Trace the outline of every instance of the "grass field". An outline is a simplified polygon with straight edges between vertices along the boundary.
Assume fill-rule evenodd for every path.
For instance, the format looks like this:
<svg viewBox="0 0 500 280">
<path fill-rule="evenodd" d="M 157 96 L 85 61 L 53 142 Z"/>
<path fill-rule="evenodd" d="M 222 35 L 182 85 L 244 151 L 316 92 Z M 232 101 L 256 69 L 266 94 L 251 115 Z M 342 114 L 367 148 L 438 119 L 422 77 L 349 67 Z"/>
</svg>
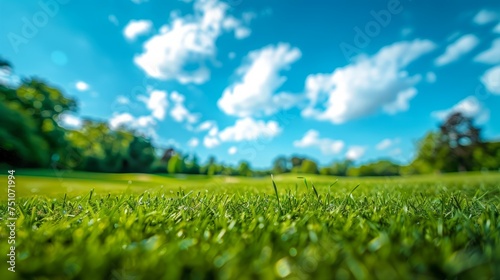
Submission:
<svg viewBox="0 0 500 280">
<path fill-rule="evenodd" d="M 26 171 L 16 171 L 17 228 L 16 233 L 16 273 L 10 273 L 5 265 L 0 272 L 0 279 L 215 279 L 277 279 L 500 279 L 500 174 L 458 174 L 442 176 L 422 176 L 402 178 L 339 178 L 307 175 L 307 180 L 290 175 L 274 177 L 275 187 L 271 178 L 179 177 L 139 174 L 98 174 L 71 172 L 56 175 L 53 171 Z M 7 261 L 9 228 L 0 227 L 0 250 Z M 1 197 L 0 218 L 7 220 L 7 192 Z"/>
</svg>

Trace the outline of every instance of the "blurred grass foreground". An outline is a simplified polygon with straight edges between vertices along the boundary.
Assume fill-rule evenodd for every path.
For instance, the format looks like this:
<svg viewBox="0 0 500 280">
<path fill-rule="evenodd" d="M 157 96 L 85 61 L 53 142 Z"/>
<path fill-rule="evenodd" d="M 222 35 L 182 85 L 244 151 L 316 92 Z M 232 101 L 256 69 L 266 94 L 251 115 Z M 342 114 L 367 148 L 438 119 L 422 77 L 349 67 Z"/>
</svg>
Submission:
<svg viewBox="0 0 500 280">
<path fill-rule="evenodd" d="M 334 177 L 314 175 L 306 179 L 288 175 L 277 176 L 274 180 L 237 177 L 229 181 L 224 177 L 178 179 L 145 174 L 101 174 L 71 173 L 61 177 L 50 176 L 50 172 L 25 171 L 16 178 L 19 195 L 16 244 L 18 257 L 15 274 L 3 269 L 0 273 L 0 279 L 271 279 L 279 278 L 302 279 L 499 279 L 500 272 L 499 174 L 482 174 L 415 176 L 403 178 L 343 178 L 337 181 Z M 77 187 L 69 192 L 61 187 L 61 180 Z M 7 220 L 6 206 L 3 202 L 0 211 L 2 219 Z M 8 227 L 0 227 L 2 241 L 8 234 Z M 8 242 L 0 242 L 0 251 L 8 252 Z M 34 185 L 39 191 L 32 195 Z"/>
</svg>

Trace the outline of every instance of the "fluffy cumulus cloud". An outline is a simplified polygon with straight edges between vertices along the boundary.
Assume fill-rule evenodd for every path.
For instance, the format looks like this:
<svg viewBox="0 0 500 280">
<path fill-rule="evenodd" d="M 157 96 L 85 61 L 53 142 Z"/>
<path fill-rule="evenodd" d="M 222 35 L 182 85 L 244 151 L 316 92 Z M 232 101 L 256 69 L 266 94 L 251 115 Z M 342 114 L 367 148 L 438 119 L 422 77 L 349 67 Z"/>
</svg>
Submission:
<svg viewBox="0 0 500 280">
<path fill-rule="evenodd" d="M 409 109 L 408 101 L 417 94 L 414 87 L 421 79 L 420 75 L 411 76 L 404 70 L 406 66 L 423 55 L 435 49 L 435 44 L 428 40 L 418 40 L 399 42 L 383 48 L 372 57 L 360 56 L 350 65 L 336 69 L 332 74 L 317 74 L 309 75 L 306 80 L 305 90 L 309 104 L 302 112 L 302 116 L 321 120 L 325 120 L 334 123 L 341 123 L 372 114 L 381 109 L 386 112 L 392 114 Z"/>
<path fill-rule="evenodd" d="M 113 14 L 109 14 L 111 15 L 108 15 L 108 19 L 113 25 L 118 26 L 119 24 L 118 18 Z"/>
<path fill-rule="evenodd" d="M 66 127 L 75 128 L 77 128 L 81 126 L 83 122 L 82 121 L 79 117 L 73 115 L 67 114 L 62 114 L 59 118 L 60 124 L 61 124 Z"/>
<path fill-rule="evenodd" d="M 218 127 L 213 121 L 208 121 L 204 122 L 198 126 L 198 131 L 207 131 L 207 134 L 204 138 L 203 143 L 206 148 L 213 148 L 225 142 L 232 142 L 253 141 L 259 139 L 272 139 L 281 133 L 282 129 L 276 121 L 269 121 L 255 120 L 248 117 L 237 120 L 234 125 L 225 128 L 220 131 Z M 202 125 L 203 129 L 199 130 Z"/>
<path fill-rule="evenodd" d="M 208 131 L 215 128 L 215 129 L 217 128 L 217 124 L 215 121 L 209 120 L 208 121 L 204 121 L 199 124 L 196 126 L 188 126 L 188 129 L 195 132 L 199 132 Z"/>
<path fill-rule="evenodd" d="M 366 148 L 362 146 L 353 146 L 349 147 L 346 153 L 346 158 L 354 161 L 360 159 L 365 154 L 366 150 Z"/>
<path fill-rule="evenodd" d="M 407 111 L 409 108 L 409 101 L 417 94 L 417 90 L 414 88 L 410 88 L 400 92 L 394 101 L 383 106 L 384 111 L 392 115 L 397 113 L 401 111 Z"/>
<path fill-rule="evenodd" d="M 224 142 L 237 142 L 255 140 L 261 138 L 272 138 L 276 136 L 281 133 L 282 129 L 276 121 L 270 121 L 266 122 L 261 120 L 255 120 L 249 117 L 237 120 L 235 124 L 232 126 L 227 127 L 218 133 L 219 138 Z"/>
<path fill-rule="evenodd" d="M 185 97 L 182 95 L 174 91 L 175 92 L 172 92 L 170 97 L 174 105 L 170 112 L 171 117 L 176 121 L 179 122 L 186 122 L 192 124 L 197 122 L 199 118 L 198 114 L 191 113 L 184 105 Z"/>
<path fill-rule="evenodd" d="M 474 118 L 479 124 L 486 123 L 489 119 L 489 110 L 483 106 L 479 100 L 474 96 L 469 96 L 448 109 L 437 111 L 431 112 L 432 116 L 440 120 L 444 120 L 450 115 L 454 113 L 459 112 L 463 114 L 464 116 Z"/>
<path fill-rule="evenodd" d="M 159 120 L 163 120 L 165 118 L 166 112 L 168 105 L 167 93 L 164 91 L 156 90 L 152 90 L 149 94 L 149 96 L 139 96 L 138 99 L 146 104 L 147 108 L 151 110 L 152 116 Z"/>
<path fill-rule="evenodd" d="M 211 148 L 213 148 L 219 145 L 220 144 L 220 140 L 216 137 L 211 136 L 207 135 L 206 137 L 205 135 L 203 142 L 204 146 L 210 149 Z"/>
<path fill-rule="evenodd" d="M 500 22 L 494 27 L 493 32 L 497 34 L 500 34 Z"/>
<path fill-rule="evenodd" d="M 75 88 L 79 91 L 85 91 L 89 90 L 90 87 L 86 82 L 82 81 L 77 81 L 75 84 Z"/>
<path fill-rule="evenodd" d="M 447 47 L 444 53 L 435 60 L 435 64 L 438 66 L 442 66 L 448 64 L 457 60 L 474 49 L 479 43 L 479 39 L 475 35 L 471 34 L 467 34 L 462 36 Z"/>
<path fill-rule="evenodd" d="M 344 147 L 344 142 L 340 140 L 336 140 L 325 138 L 319 138 L 319 132 L 315 130 L 311 129 L 311 130 L 307 131 L 305 135 L 299 140 L 293 142 L 293 146 L 300 148 L 315 147 L 319 148 L 322 153 L 327 155 L 328 154 L 338 154 Z"/>
<path fill-rule="evenodd" d="M 218 101 L 218 105 L 221 110 L 227 114 L 241 117 L 245 117 L 257 115 L 269 115 L 281 109 L 285 109 L 294 105 L 298 100 L 298 96 L 286 93 L 275 93 L 282 85 L 286 81 L 286 77 L 281 75 L 281 71 L 289 69 L 290 65 L 299 59 L 302 56 L 300 50 L 285 43 L 281 43 L 275 46 L 271 45 L 267 46 L 261 49 L 250 52 L 246 58 L 246 62 L 236 71 L 240 78 L 236 83 L 225 89 L 221 97 Z"/>
<path fill-rule="evenodd" d="M 481 81 L 488 91 L 494 94 L 500 95 L 500 65 L 495 66 L 489 69 L 482 75 L 481 80 Z"/>
<path fill-rule="evenodd" d="M 436 82 L 436 80 L 437 78 L 435 73 L 433 72 L 427 72 L 426 75 L 426 80 L 428 83 L 432 83 Z"/>
<path fill-rule="evenodd" d="M 148 34 L 151 30 L 153 26 L 152 22 L 149 20 L 132 20 L 128 22 L 123 31 L 123 34 L 127 40 L 131 41 L 135 40 L 139 36 Z"/>
<path fill-rule="evenodd" d="M 384 139 L 377 144 L 376 147 L 377 150 L 385 150 L 393 146 L 398 143 L 399 143 L 399 139 L 393 139 L 387 138 L 385 139 Z"/>
<path fill-rule="evenodd" d="M 143 46 L 143 52 L 134 58 L 134 62 L 151 77 L 163 80 L 176 80 L 184 84 L 191 83 L 200 84 L 206 82 L 210 76 L 210 71 L 206 65 L 207 61 L 214 59 L 216 54 L 216 41 L 223 33 L 233 31 L 238 39 L 249 35 L 250 31 L 246 26 L 246 22 L 227 14 L 230 5 L 218 0 L 195 0 L 194 5 L 194 14 L 184 16 L 172 15 L 170 23 L 161 27 L 158 33 L 146 41 Z"/>
<path fill-rule="evenodd" d="M 488 50 L 484 51 L 477 55 L 474 59 L 474 61 L 483 63 L 488 64 L 499 64 L 500 62 L 500 38 L 498 38 L 493 41 L 492 45 Z"/>
<path fill-rule="evenodd" d="M 228 150 L 228 154 L 232 155 L 236 154 L 238 150 L 237 147 L 233 146 L 231 146 Z"/>
<path fill-rule="evenodd" d="M 194 137 L 190 139 L 187 143 L 188 146 L 194 148 L 198 146 L 199 144 L 199 139 Z"/>
<path fill-rule="evenodd" d="M 156 121 L 152 115 L 145 116 L 135 117 L 128 113 L 123 113 L 117 114 L 115 113 L 109 120 L 109 126 L 113 129 L 117 129 L 121 127 L 124 127 L 129 129 L 133 129 L 144 135 L 157 139 L 158 137 L 155 130 Z"/>
<path fill-rule="evenodd" d="M 483 25 L 495 21 L 499 19 L 499 14 L 496 12 L 489 10 L 485 9 L 481 9 L 475 16 L 474 15 L 473 22 L 479 25 Z"/>
</svg>

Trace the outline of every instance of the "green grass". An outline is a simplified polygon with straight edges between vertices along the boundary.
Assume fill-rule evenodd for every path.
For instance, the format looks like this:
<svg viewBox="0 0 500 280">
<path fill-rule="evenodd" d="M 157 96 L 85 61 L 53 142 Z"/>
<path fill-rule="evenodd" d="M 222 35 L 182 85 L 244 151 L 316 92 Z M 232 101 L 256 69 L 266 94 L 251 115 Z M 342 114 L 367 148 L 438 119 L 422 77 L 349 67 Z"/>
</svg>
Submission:
<svg viewBox="0 0 500 280">
<path fill-rule="evenodd" d="M 259 179 L 190 177 L 184 178 L 139 174 L 94 174 L 73 172 L 54 178 L 52 171 L 18 171 L 16 179 L 17 199 L 17 262 L 15 275 L 2 266 L 0 279 L 66 279 L 70 278 L 87 279 L 272 279 L 276 278 L 305 279 L 500 279 L 500 174 L 458 174 L 443 176 L 422 176 L 403 178 L 338 178 L 307 175 L 307 186 L 302 178 L 290 175 Z M 7 227 L 0 227 L 0 252 L 8 252 Z M 5 200 L 0 207 L 0 218 L 7 219 Z"/>
</svg>

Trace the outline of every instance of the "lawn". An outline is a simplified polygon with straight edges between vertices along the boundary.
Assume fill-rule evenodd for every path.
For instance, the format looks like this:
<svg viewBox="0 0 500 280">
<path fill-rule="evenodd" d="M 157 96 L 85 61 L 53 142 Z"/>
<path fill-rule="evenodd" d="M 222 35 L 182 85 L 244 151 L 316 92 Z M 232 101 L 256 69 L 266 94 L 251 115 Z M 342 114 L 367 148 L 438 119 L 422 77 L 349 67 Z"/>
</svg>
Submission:
<svg viewBox="0 0 500 280">
<path fill-rule="evenodd" d="M 340 178 L 312 175 L 305 179 L 292 175 L 275 176 L 274 182 L 269 178 L 219 177 L 187 176 L 175 177 L 141 174 L 99 174 L 91 173 L 18 170 L 16 174 L 16 251 L 17 255 L 15 273 L 9 272 L 5 266 L 0 272 L 0 279 L 66 279 L 70 278 L 87 279 L 273 279 L 277 278 L 296 279 L 489 279 L 500 279 L 500 174 L 462 174 L 389 178 Z M 0 252 L 8 252 L 8 227 L 0 227 Z M 0 217 L 7 220 L 6 193 L 0 206 Z"/>
</svg>

